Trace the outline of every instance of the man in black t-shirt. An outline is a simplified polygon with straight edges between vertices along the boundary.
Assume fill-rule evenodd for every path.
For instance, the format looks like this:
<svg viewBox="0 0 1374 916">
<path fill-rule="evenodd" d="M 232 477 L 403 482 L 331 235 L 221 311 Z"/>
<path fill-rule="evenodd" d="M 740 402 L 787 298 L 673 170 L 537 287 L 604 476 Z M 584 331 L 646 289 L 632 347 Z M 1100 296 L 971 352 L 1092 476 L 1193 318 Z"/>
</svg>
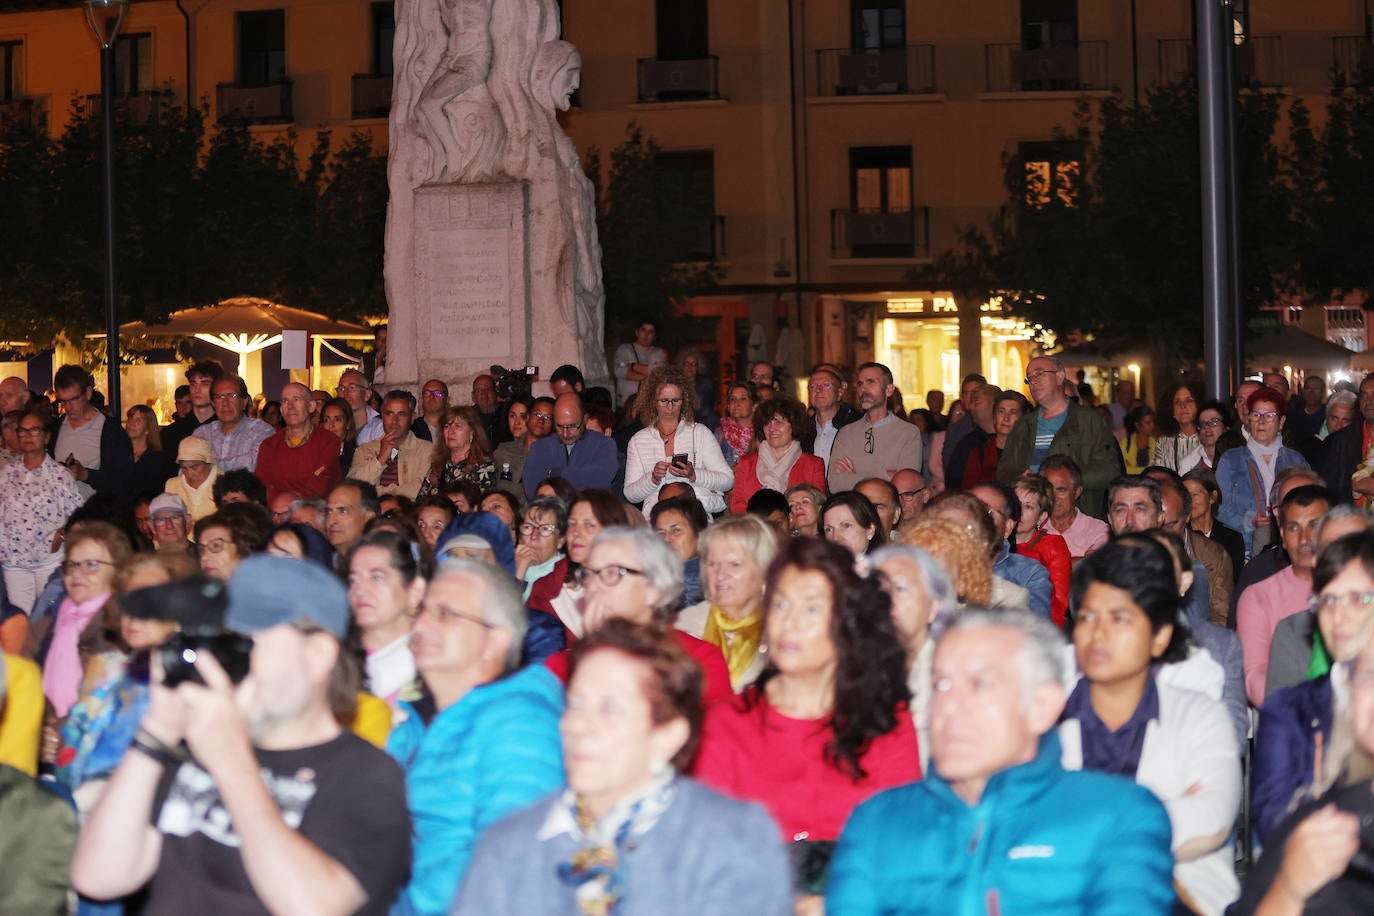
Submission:
<svg viewBox="0 0 1374 916">
<path fill-rule="evenodd" d="M 221 603 L 225 629 L 252 636 L 249 672 L 237 687 L 209 651 L 198 652 L 193 668 L 206 682 L 164 686 L 162 663 L 155 664 L 149 707 L 133 742 L 83 829 L 72 869 L 74 885 L 89 898 L 115 899 L 147 887 L 145 914 L 284 912 L 386 913 L 410 871 L 410 828 L 402 771 L 386 754 L 339 726 L 352 712 L 331 707 L 331 698 L 356 696 L 356 668 L 340 661 L 349 612 L 343 584 L 321 567 L 308 562 L 261 555 L 242 561 L 226 588 L 202 578 L 131 592 L 120 600 L 158 604 Z"/>
</svg>

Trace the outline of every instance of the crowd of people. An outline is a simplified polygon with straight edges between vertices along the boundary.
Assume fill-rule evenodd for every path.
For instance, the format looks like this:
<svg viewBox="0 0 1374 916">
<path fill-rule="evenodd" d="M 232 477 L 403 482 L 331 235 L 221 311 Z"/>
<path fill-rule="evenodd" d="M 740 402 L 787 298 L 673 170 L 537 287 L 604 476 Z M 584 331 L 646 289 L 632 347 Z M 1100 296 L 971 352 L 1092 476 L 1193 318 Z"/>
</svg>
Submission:
<svg viewBox="0 0 1374 916">
<path fill-rule="evenodd" d="M 47 398 L 17 379 L 0 381 L 0 658 L 0 913 L 314 912 L 511 914 L 1242 913 L 1359 912 L 1374 904 L 1364 824 L 1374 815 L 1374 547 L 1373 374 L 1350 393 L 1308 378 L 1294 397 L 1279 373 L 1242 383 L 1231 402 L 1209 401 L 1186 379 L 1165 392 L 1156 412 L 1124 381 L 1103 406 L 1050 355 L 1027 363 L 1025 396 L 969 375 L 946 414 L 939 391 L 908 413 L 886 365 L 815 366 L 798 401 L 763 362 L 718 388 L 695 350 L 670 359 L 646 321 L 615 357 L 615 390 L 588 386 L 577 366 L 559 366 L 542 397 L 504 391 L 483 374 L 460 405 L 442 379 L 390 390 L 349 368 L 332 394 L 291 382 L 269 403 L 211 360 L 189 365 L 169 424 L 143 404 L 111 417 L 83 368 L 62 366 Z"/>
</svg>

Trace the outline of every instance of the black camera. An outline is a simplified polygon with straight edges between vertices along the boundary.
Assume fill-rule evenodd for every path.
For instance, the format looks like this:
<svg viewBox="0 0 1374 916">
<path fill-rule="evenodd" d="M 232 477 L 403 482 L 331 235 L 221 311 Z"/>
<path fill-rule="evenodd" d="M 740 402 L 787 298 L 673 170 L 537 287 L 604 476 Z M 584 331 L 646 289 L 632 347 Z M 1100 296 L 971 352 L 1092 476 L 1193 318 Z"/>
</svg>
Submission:
<svg viewBox="0 0 1374 916">
<path fill-rule="evenodd" d="M 208 634 L 175 632 L 158 650 L 164 673 L 164 685 L 171 688 L 183 683 L 204 684 L 204 680 L 195 665 L 201 652 L 209 652 L 219 663 L 234 684 L 240 683 L 249 673 L 252 640 L 240 634 L 223 632 Z"/>
<path fill-rule="evenodd" d="M 490 373 L 495 380 L 495 391 L 499 401 L 508 402 L 518 396 L 530 396 L 532 392 L 532 384 L 539 374 L 538 366 L 525 366 L 515 369 L 510 369 L 497 365 L 490 365 Z"/>
</svg>

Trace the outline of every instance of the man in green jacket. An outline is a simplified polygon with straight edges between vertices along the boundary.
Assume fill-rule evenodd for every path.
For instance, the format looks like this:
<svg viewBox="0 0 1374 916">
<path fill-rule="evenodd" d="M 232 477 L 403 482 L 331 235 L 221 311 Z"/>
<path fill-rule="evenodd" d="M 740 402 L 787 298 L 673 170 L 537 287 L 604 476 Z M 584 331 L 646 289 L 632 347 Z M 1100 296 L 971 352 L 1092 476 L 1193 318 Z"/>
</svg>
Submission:
<svg viewBox="0 0 1374 916">
<path fill-rule="evenodd" d="M 1083 492 L 1079 506 L 1082 511 L 1097 518 L 1104 518 L 1106 488 L 1111 481 L 1124 473 L 1120 450 L 1107 423 L 1094 410 L 1072 403 L 1064 392 L 1065 374 L 1062 364 L 1055 357 L 1041 356 L 1029 362 L 1025 381 L 1038 408 L 1021 417 L 1009 435 L 998 465 L 998 480 L 1010 486 L 1026 470 L 1037 471 L 1046 457 L 1055 453 L 1071 456 L 1082 470 Z"/>
</svg>

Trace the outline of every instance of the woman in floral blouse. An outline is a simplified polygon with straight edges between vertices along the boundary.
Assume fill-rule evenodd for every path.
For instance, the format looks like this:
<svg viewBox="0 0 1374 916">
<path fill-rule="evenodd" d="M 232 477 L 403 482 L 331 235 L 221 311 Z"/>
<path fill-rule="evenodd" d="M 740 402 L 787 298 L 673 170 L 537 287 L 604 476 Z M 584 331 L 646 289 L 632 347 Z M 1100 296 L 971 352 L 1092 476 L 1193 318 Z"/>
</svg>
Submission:
<svg viewBox="0 0 1374 916">
<path fill-rule="evenodd" d="M 35 598 L 64 558 L 59 533 L 70 515 L 83 502 L 71 473 L 46 453 L 49 436 L 49 419 L 44 412 L 35 411 L 23 415 L 17 428 L 21 457 L 0 470 L 0 561 L 9 600 L 27 614 L 31 611 Z"/>
<path fill-rule="evenodd" d="M 474 482 L 484 492 L 493 488 L 496 478 L 494 466 L 490 458 L 491 448 L 488 438 L 476 410 L 469 406 L 457 406 L 447 409 L 442 425 L 442 442 L 437 444 L 431 471 L 419 491 L 417 499 L 440 492 L 444 486 L 456 480 L 465 479 Z"/>
</svg>

